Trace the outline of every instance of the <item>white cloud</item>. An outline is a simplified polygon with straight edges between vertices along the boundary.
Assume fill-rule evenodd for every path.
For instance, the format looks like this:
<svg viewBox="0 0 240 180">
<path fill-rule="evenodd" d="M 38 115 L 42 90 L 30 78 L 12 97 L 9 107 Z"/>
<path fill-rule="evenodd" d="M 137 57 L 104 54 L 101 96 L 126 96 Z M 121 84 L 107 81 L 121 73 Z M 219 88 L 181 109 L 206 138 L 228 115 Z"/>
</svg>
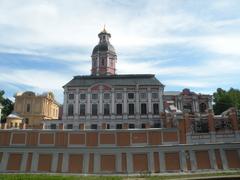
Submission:
<svg viewBox="0 0 240 180">
<path fill-rule="evenodd" d="M 66 75 L 60 74 L 61 73 L 52 72 L 41 70 L 19 70 L 5 69 L 0 72 L 0 81 L 4 83 L 10 83 L 19 84 L 36 88 L 47 90 L 62 90 L 62 86 L 68 82 L 71 78 Z"/>
<path fill-rule="evenodd" d="M 190 77 L 190 79 L 168 80 L 166 84 L 180 86 L 208 87 L 216 81 L 210 78 L 225 76 L 234 77 L 239 75 L 240 69 L 240 64 L 239 60 L 240 54 L 240 34 L 237 30 L 239 27 L 240 18 L 232 2 L 220 1 L 175 1 L 155 0 L 132 2 L 128 1 L 94 0 L 84 1 L 72 0 L 64 1 L 54 0 L 50 1 L 46 0 L 37 1 L 31 0 L 0 0 L 0 52 L 18 53 L 43 57 L 43 56 L 54 58 L 58 61 L 63 61 L 69 63 L 73 71 L 68 74 L 63 74 L 59 72 L 53 72 L 46 69 L 40 70 L 3 69 L 0 73 L 0 81 L 10 83 L 23 84 L 38 89 L 51 89 L 56 91 L 61 90 L 61 87 L 73 77 L 68 75 L 74 73 L 83 74 L 89 74 L 91 63 L 91 49 L 88 47 L 93 47 L 98 43 L 98 39 L 97 35 L 105 23 L 112 36 L 111 41 L 117 51 L 123 52 L 123 54 L 118 54 L 119 59 L 117 66 L 118 73 L 154 73 L 160 76 L 175 76 L 181 78 L 186 78 Z M 160 51 L 168 55 L 167 58 L 171 58 L 171 54 L 177 47 L 187 46 L 191 49 L 198 49 L 203 56 L 200 60 L 195 60 L 190 56 L 185 60 L 178 64 L 168 63 L 168 60 L 157 59 Z M 155 52 L 152 56 L 156 56 L 156 60 L 142 61 L 131 61 L 126 59 L 146 59 L 153 48 Z M 168 51 L 163 50 L 164 44 L 170 47 Z M 65 51 L 57 47 L 66 47 Z M 197 61 L 195 63 L 187 64 L 190 61 Z M 181 58 L 181 52 L 177 55 Z M 51 50 L 54 48 L 58 49 L 55 51 Z M 81 51 L 83 48 L 88 51 Z M 198 79 L 195 82 L 192 78 Z M 198 80 L 204 77 L 204 80 Z M 206 54 L 211 56 L 205 57 Z M 79 53 L 77 49 L 79 46 Z"/>
</svg>

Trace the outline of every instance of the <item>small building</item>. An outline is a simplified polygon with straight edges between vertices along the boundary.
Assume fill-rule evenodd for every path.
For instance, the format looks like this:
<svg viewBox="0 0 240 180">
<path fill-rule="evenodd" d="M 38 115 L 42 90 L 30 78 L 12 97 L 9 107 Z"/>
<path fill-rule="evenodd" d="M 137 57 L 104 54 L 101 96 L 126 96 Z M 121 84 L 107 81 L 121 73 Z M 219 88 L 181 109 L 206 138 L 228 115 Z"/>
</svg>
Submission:
<svg viewBox="0 0 240 180">
<path fill-rule="evenodd" d="M 59 118 L 59 105 L 56 101 L 52 92 L 49 92 L 41 94 L 37 94 L 33 92 L 29 91 L 27 91 L 23 93 L 18 93 L 15 95 L 15 99 L 14 110 L 7 118 L 7 123 L 9 127 L 18 127 L 20 122 L 23 123 L 23 122 L 31 126 L 33 126 L 40 125 L 42 120 L 55 120 Z"/>
</svg>

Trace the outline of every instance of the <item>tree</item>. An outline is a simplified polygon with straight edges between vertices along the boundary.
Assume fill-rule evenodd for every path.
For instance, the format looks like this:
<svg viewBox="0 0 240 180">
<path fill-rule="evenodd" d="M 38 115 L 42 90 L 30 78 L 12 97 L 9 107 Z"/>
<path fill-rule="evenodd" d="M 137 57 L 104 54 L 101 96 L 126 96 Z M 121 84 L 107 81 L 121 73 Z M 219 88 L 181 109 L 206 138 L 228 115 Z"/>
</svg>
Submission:
<svg viewBox="0 0 240 180">
<path fill-rule="evenodd" d="M 213 99 L 214 103 L 215 103 L 213 107 L 214 111 L 216 114 L 220 114 L 225 111 L 229 108 L 232 107 L 236 107 L 234 108 L 240 109 L 240 90 L 232 88 L 229 89 L 231 90 L 226 91 L 220 88 L 219 88 L 216 90 L 218 91 L 213 94 Z"/>
<path fill-rule="evenodd" d="M 0 102 L 3 106 L 2 113 L 1 121 L 4 122 L 6 122 L 6 119 L 9 114 L 13 111 L 13 105 L 14 105 L 12 101 L 10 99 L 6 98 L 4 98 L 4 96 L 5 92 L 2 90 L 0 90 Z"/>
</svg>

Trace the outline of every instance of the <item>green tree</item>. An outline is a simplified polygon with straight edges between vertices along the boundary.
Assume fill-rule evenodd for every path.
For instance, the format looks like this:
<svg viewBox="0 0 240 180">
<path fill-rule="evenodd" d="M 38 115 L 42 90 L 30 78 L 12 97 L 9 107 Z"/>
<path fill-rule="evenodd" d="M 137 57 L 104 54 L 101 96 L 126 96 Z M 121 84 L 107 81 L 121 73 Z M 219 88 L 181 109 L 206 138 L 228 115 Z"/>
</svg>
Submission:
<svg viewBox="0 0 240 180">
<path fill-rule="evenodd" d="M 226 91 L 220 88 L 218 88 L 217 91 L 213 95 L 214 106 L 213 106 L 215 114 L 220 114 L 226 110 L 231 107 L 237 107 L 235 108 L 240 109 L 240 90 L 232 88 L 230 90 Z"/>
<path fill-rule="evenodd" d="M 4 122 L 6 122 L 6 118 L 13 110 L 13 104 L 14 106 L 13 102 L 9 99 L 8 98 L 4 98 L 4 94 L 6 93 L 2 90 L 0 90 L 0 102 L 3 106 L 2 113 L 1 121 Z"/>
</svg>

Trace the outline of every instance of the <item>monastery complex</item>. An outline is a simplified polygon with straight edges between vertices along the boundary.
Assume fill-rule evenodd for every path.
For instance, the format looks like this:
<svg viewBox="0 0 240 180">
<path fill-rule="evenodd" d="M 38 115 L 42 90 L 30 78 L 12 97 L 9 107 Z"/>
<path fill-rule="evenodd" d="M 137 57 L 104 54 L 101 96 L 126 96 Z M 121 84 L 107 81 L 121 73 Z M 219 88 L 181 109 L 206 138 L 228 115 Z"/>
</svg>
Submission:
<svg viewBox="0 0 240 180">
<path fill-rule="evenodd" d="M 164 91 L 164 85 L 152 74 L 116 74 L 117 62 L 117 54 L 110 42 L 111 35 L 105 29 L 98 34 L 99 42 L 92 50 L 92 66 L 90 75 L 78 75 L 64 85 L 64 102 L 62 107 L 56 102 L 52 93 L 45 93 L 40 95 L 30 92 L 19 93 L 15 95 L 16 100 L 14 110 L 8 117 L 6 124 L 1 124 L 0 135 L 0 172 L 16 172 L 43 173 L 48 172 L 57 173 L 110 174 L 166 173 L 164 172 L 196 172 L 240 169 L 240 127 L 238 123 L 237 112 L 235 108 L 231 108 L 220 115 L 214 115 L 211 95 L 198 94 L 188 89 L 180 91 Z"/>
</svg>

